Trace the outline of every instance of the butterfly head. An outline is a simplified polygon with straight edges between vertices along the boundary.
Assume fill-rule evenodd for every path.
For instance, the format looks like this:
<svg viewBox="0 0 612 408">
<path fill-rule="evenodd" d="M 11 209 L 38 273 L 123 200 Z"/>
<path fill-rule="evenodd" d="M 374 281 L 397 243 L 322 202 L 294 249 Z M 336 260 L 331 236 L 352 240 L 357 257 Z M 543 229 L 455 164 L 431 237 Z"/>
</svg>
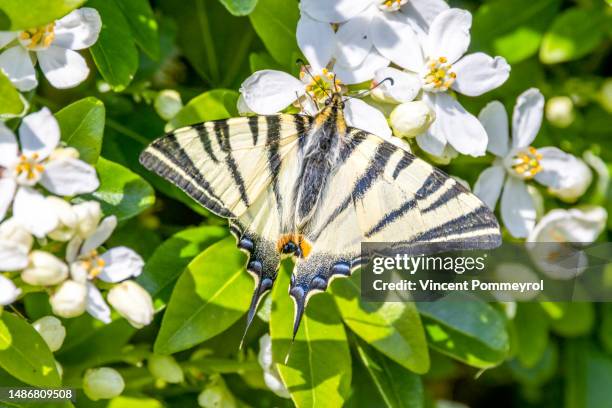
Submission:
<svg viewBox="0 0 612 408">
<path fill-rule="evenodd" d="M 326 107 L 334 107 L 337 109 L 344 109 L 344 100 L 341 93 L 339 92 L 333 92 L 330 97 L 326 99 L 325 104 Z"/>
</svg>

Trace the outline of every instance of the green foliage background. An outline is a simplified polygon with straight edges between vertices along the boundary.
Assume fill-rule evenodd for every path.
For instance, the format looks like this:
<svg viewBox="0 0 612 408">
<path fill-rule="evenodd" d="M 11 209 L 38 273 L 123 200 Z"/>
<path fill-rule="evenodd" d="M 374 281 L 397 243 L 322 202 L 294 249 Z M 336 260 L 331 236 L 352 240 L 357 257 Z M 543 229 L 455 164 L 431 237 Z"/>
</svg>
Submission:
<svg viewBox="0 0 612 408">
<path fill-rule="evenodd" d="M 312 299 L 287 363 L 283 364 L 290 345 L 293 305 L 286 292 L 289 276 L 286 264 L 240 351 L 239 346 L 253 283 L 244 269 L 244 257 L 236 248 L 223 221 L 199 207 L 176 188 L 147 172 L 137 163 L 140 151 L 166 129 L 236 115 L 237 87 L 252 71 L 269 68 L 297 73 L 295 29 L 300 12 L 295 0 L 87 0 L 18 1 L 0 0 L 0 30 L 16 30 L 45 24 L 84 4 L 98 9 L 104 25 L 98 41 L 85 55 L 93 72 L 87 81 L 75 89 L 59 91 L 42 82 L 37 90 L 24 94 L 34 111 L 45 105 L 57 115 L 64 142 L 79 149 L 82 159 L 96 166 L 102 187 L 89 198 L 101 201 L 105 214 L 115 214 L 122 223 L 109 244 L 131 246 L 148 262 L 138 281 L 152 294 L 158 311 L 154 323 L 138 332 L 117 316 L 106 326 L 86 315 L 65 321 L 68 333 L 63 347 L 54 355 L 64 368 L 62 381 L 54 370 L 53 356 L 28 324 L 14 313 L 4 312 L 0 319 L 0 386 L 65 386 L 79 389 L 82 373 L 86 368 L 109 365 L 118 369 L 126 380 L 125 394 L 110 401 L 91 402 L 79 391 L 77 407 L 197 407 L 197 395 L 208 386 L 220 390 L 226 404 L 261 407 L 292 406 L 292 401 L 278 398 L 265 387 L 256 357 L 259 336 L 271 332 L 275 360 L 297 406 L 406 407 L 437 406 L 439 400 L 457 400 L 472 406 L 603 407 L 612 405 L 612 305 L 585 303 L 519 303 L 515 319 L 509 321 L 500 305 L 481 303 L 368 304 L 360 300 L 358 275 L 334 282 L 329 291 Z M 576 117 L 565 128 L 545 121 L 535 146 L 555 145 L 579 157 L 586 153 L 604 160 L 595 181 L 580 203 L 603 205 L 611 212 L 606 171 L 611 168 L 612 79 L 608 78 L 612 30 L 610 5 L 597 0 L 497 0 L 485 2 L 452 0 L 450 4 L 473 12 L 472 49 L 504 56 L 512 66 L 511 78 L 501 87 L 480 98 L 462 98 L 462 105 L 475 114 L 490 100 L 500 99 L 510 111 L 518 94 L 530 87 L 539 87 L 548 99 L 555 96 L 571 96 Z M 151 353 L 174 354 L 187 375 L 183 385 L 165 385 L 154 379 L 143 362 Z M 177 89 L 186 105 L 167 125 L 154 110 L 155 96 L 161 89 Z M 473 183 L 490 158 L 457 158 L 446 170 Z M 51 313 L 44 293 L 27 294 L 19 313 L 30 321 Z M 0 74 L 0 113 L 19 113 L 23 108 L 19 97 L 6 78 Z M 543 208 L 568 206 L 546 197 Z M 15 129 L 19 120 L 7 122 Z M 39 375 L 46 368 L 53 374 Z"/>
</svg>

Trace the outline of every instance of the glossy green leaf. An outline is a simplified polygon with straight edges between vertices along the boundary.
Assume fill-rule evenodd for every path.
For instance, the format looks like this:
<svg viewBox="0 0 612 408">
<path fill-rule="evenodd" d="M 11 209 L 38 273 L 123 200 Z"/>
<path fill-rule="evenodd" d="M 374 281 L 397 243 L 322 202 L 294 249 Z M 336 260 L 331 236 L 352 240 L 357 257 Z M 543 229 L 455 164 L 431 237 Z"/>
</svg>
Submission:
<svg viewBox="0 0 612 408">
<path fill-rule="evenodd" d="M 227 9 L 230 13 L 236 16 L 242 16 L 247 15 L 252 12 L 255 7 L 257 3 L 257 0 L 219 0 Z"/>
<path fill-rule="evenodd" d="M 9 116 L 18 115 L 23 112 L 24 106 L 19 93 L 1 70 L 0 73 L 0 116 L 9 115 Z"/>
<path fill-rule="evenodd" d="M 548 331 L 549 327 L 546 315 L 538 303 L 518 303 L 517 308 L 516 315 L 513 321 L 515 326 L 515 330 L 517 343 L 517 357 L 523 366 L 530 368 L 540 361 L 547 348 L 549 340 L 549 336 Z"/>
<path fill-rule="evenodd" d="M 387 407 L 394 408 L 419 408 L 424 406 L 424 393 L 421 378 L 417 375 L 408 371 L 403 367 L 377 352 L 362 341 L 359 341 L 357 345 L 357 351 L 363 363 L 367 369 L 379 392 L 383 398 Z"/>
<path fill-rule="evenodd" d="M 444 299 L 436 301 L 416 303 L 421 316 L 430 347 L 440 352 L 474 367 L 485 368 L 495 366 L 504 360 L 509 350 L 509 340 L 505 325 L 505 321 L 501 313 L 485 303 L 477 300 L 461 300 Z"/>
<path fill-rule="evenodd" d="M 227 228 L 219 226 L 201 226 L 203 227 L 188 228 L 175 234 L 159 246 L 145 265 L 142 274 L 136 279 L 152 296 L 155 302 L 156 310 L 164 306 L 168 301 L 176 281 L 192 259 L 211 245 L 227 236 Z"/>
<path fill-rule="evenodd" d="M 295 54 L 299 52 L 295 34 L 299 16 L 298 3 L 284 0 L 259 0 L 256 7 L 249 17 L 255 30 L 274 59 L 283 66 L 288 68 L 295 65 Z"/>
<path fill-rule="evenodd" d="M 560 0 L 515 0 L 511 1 L 501 0 L 496 0 L 482 5 L 475 14 L 471 34 L 472 42 L 471 49 L 475 51 L 485 51 L 493 55 L 502 55 L 511 64 L 523 61 L 537 52 L 544 32 L 556 14 L 560 4 Z"/>
<path fill-rule="evenodd" d="M 120 220 L 128 219 L 137 215 L 151 206 L 155 201 L 154 191 L 148 183 L 138 175 L 125 167 L 121 165 L 100 157 L 96 165 L 96 169 L 100 183 L 99 188 L 94 192 L 88 195 L 80 196 L 78 201 L 93 199 L 100 202 L 104 215 L 115 215 Z"/>
<path fill-rule="evenodd" d="M 564 385 L 565 403 L 565 408 L 596 408 L 610 406 L 610 379 L 612 379 L 612 357 L 604 353 L 586 338 L 567 340 L 563 355 L 565 379 Z"/>
<path fill-rule="evenodd" d="M 605 35 L 605 26 L 607 20 L 604 10 L 598 8 L 590 9 L 586 9 L 574 7 L 566 10 L 556 18 L 551 27 L 544 36 L 540 50 L 540 60 L 547 64 L 552 64 L 574 60 L 583 57 L 594 49 L 601 41 Z"/>
<path fill-rule="evenodd" d="M 556 319 L 551 319 L 551 328 L 557 333 L 566 337 L 572 337 L 581 336 L 589 333 L 593 328 L 595 321 L 595 312 L 593 303 L 583 302 L 556 302 L 555 305 L 561 309 L 562 313 L 560 317 Z"/>
<path fill-rule="evenodd" d="M 253 281 L 245 269 L 245 256 L 236 248 L 234 237 L 227 237 L 208 248 L 192 261 L 177 282 L 174 289 L 163 318 L 161 328 L 155 342 L 155 352 L 162 354 L 174 353 L 194 346 L 224 331 L 244 315 L 248 308 L 253 287 Z"/>
<path fill-rule="evenodd" d="M 190 100 L 177 114 L 169 123 L 172 128 L 176 128 L 206 121 L 228 118 L 234 116 L 238 116 L 237 107 L 238 93 L 232 90 L 216 89 L 204 93 Z"/>
<path fill-rule="evenodd" d="M 298 408 L 324 406 L 341 407 L 349 394 L 351 379 L 351 359 L 346 334 L 337 309 L 329 293 L 318 294 L 311 297 L 294 342 L 291 341 L 292 337 L 294 311 L 293 302 L 287 292 L 289 281 L 288 268 L 281 268 L 271 294 L 273 300 L 270 324 L 273 358 L 276 363 L 281 377 L 295 404 Z"/>
<path fill-rule="evenodd" d="M 132 80 L 138 67 L 138 52 L 131 33 L 130 27 L 123 14 L 114 1 L 102 0 L 89 0 L 88 6 L 96 8 L 100 14 L 102 21 L 102 28 L 98 40 L 90 49 L 95 63 L 103 77 L 116 92 L 122 91 Z"/>
<path fill-rule="evenodd" d="M 344 321 L 351 330 L 373 347 L 406 368 L 420 374 L 427 372 L 429 368 L 429 357 L 425 335 L 419 314 L 414 304 L 409 302 L 403 303 L 398 302 L 376 303 L 363 301 L 360 295 L 359 281 L 361 272 L 357 271 L 354 275 L 347 279 L 335 279 L 331 285 L 330 292 L 333 296 Z"/>
<path fill-rule="evenodd" d="M 127 22 L 130 26 L 133 37 L 136 44 L 153 59 L 158 59 L 160 52 L 160 41 L 158 31 L 158 25 L 148 0 L 113 0 L 123 13 Z"/>
<path fill-rule="evenodd" d="M 61 383 L 52 354 L 44 340 L 32 326 L 24 320 L 8 312 L 4 312 L 0 317 L 0 366 L 14 377 L 28 384 L 39 387 L 58 387 Z"/>
<path fill-rule="evenodd" d="M 79 151 L 80 159 L 92 164 L 96 163 L 100 154 L 104 132 L 105 118 L 105 106 L 101 101 L 93 97 L 87 97 L 71 104 L 63 108 L 55 114 L 59 124 L 61 132 L 61 140 L 69 146 L 76 148 Z"/>
<path fill-rule="evenodd" d="M 0 31 L 12 31 L 33 28 L 49 23 L 64 16 L 84 3 L 84 0 L 30 0 L 26 2 L 19 0 L 2 0 L 0 3 Z"/>
<path fill-rule="evenodd" d="M 249 61 L 251 72 L 255 72 L 261 70 L 268 69 L 283 70 L 282 66 L 272 58 L 270 54 L 266 52 L 259 52 L 257 53 L 251 53 L 249 57 Z"/>
</svg>

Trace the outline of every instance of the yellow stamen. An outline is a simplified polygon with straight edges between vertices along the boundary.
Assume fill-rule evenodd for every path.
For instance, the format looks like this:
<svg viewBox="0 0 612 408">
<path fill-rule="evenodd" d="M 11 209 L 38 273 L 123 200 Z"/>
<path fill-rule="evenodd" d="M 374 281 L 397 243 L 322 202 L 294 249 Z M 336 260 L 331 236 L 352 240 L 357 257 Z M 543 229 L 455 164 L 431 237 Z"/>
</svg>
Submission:
<svg viewBox="0 0 612 408">
<path fill-rule="evenodd" d="M 452 85 L 456 79 L 456 73 L 451 71 L 452 65 L 448 63 L 447 57 L 442 56 L 436 59 L 430 59 L 426 64 L 428 71 L 424 73 L 424 89 L 431 92 L 440 92 L 448 90 Z"/>
<path fill-rule="evenodd" d="M 25 47 L 31 50 L 39 48 L 47 48 L 51 45 L 55 38 L 55 25 L 56 24 L 52 23 L 47 25 L 23 31 L 19 34 L 19 38 L 22 42 Z"/>
</svg>

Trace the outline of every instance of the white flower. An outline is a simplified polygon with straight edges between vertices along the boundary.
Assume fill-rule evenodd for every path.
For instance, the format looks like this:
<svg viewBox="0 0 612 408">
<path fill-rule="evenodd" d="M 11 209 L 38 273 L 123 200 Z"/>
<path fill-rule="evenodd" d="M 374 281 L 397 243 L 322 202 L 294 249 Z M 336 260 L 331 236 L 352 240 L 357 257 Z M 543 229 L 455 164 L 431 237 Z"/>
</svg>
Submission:
<svg viewBox="0 0 612 408">
<path fill-rule="evenodd" d="M 58 227 L 58 215 L 47 203 L 43 195 L 34 188 L 38 183 L 53 194 L 67 196 L 92 192 L 100 185 L 94 168 L 83 161 L 70 157 L 61 157 L 53 158 L 52 154 L 60 140 L 60 130 L 56 120 L 46 107 L 39 111 L 26 116 L 19 127 L 19 145 L 13 132 L 0 122 L 0 220 L 3 219 L 12 201 L 13 218 L 36 236 L 41 237 Z"/>
<path fill-rule="evenodd" d="M 538 268 L 548 276 L 557 279 L 567 279 L 575 277 L 584 271 L 587 265 L 586 255 L 576 247 L 576 243 L 589 244 L 595 241 L 605 228 L 607 219 L 607 214 L 604 208 L 593 206 L 566 210 L 562 209 L 553 209 L 541 219 L 530 234 L 527 240 L 527 246 L 531 259 Z"/>
<path fill-rule="evenodd" d="M 21 293 L 21 289 L 17 288 L 11 280 L 0 274 L 0 306 L 8 305 L 14 302 L 18 298 Z"/>
<path fill-rule="evenodd" d="M 137 328 L 141 328 L 149 324 L 153 320 L 154 310 L 152 300 L 150 294 L 138 284 L 131 280 L 127 280 L 113 287 L 108 294 L 108 301 L 117 311 L 120 315 L 127 319 L 130 324 Z"/>
<path fill-rule="evenodd" d="M 38 83 L 33 65 L 38 62 L 44 75 L 54 88 L 71 88 L 81 83 L 87 78 L 89 71 L 85 60 L 76 50 L 80 50 L 90 47 L 97 41 L 101 26 L 101 21 L 98 11 L 92 8 L 82 8 L 73 11 L 61 19 L 47 25 L 19 32 L 0 32 L 0 47 L 9 46 L 6 50 L 0 54 L 0 68 L 16 87 L 22 91 L 29 91 L 36 87 Z"/>
<path fill-rule="evenodd" d="M 71 280 L 66 280 L 59 287 L 50 297 L 50 303 L 54 314 L 61 317 L 68 318 L 79 316 L 86 310 L 87 302 L 87 287 L 82 283 Z"/>
<path fill-rule="evenodd" d="M 180 94 L 176 91 L 171 89 L 167 89 L 159 92 L 156 97 L 154 103 L 154 107 L 159 116 L 163 119 L 168 121 L 174 117 L 183 107 L 183 105 Z"/>
<path fill-rule="evenodd" d="M 45 316 L 32 323 L 32 325 L 45 341 L 52 352 L 54 352 L 60 349 L 66 336 L 66 330 L 59 319 L 53 316 Z"/>
<path fill-rule="evenodd" d="M 111 235 L 117 224 L 116 216 L 110 216 L 103 219 L 93 232 L 88 226 L 88 235 L 78 234 L 68 243 L 66 250 L 66 259 L 70 266 L 70 272 L 72 279 L 85 285 L 87 289 L 87 312 L 94 317 L 106 323 L 111 321 L 109 308 L 100 292 L 92 282 L 96 278 L 105 282 L 116 283 L 141 274 L 144 262 L 140 256 L 132 250 L 122 246 L 112 248 L 101 254 L 97 250 Z M 79 218 L 88 219 L 88 223 L 99 217 L 99 208 L 93 205 L 82 203 L 77 211 L 80 215 Z"/>
<path fill-rule="evenodd" d="M 76 234 L 82 238 L 86 238 L 92 235 L 97 228 L 102 218 L 101 205 L 96 201 L 87 201 L 71 207 L 77 218 L 77 229 Z"/>
<path fill-rule="evenodd" d="M 335 63 L 334 68 L 340 79 L 347 83 L 358 83 L 372 78 L 376 69 L 386 66 L 398 55 L 408 56 L 398 50 L 404 42 L 404 31 L 414 31 L 424 36 L 435 16 L 449 7 L 443 0 L 341 0 L 334 1 L 320 0 L 304 0 L 299 4 L 302 12 L 297 28 L 297 41 L 304 55 L 318 68 L 325 67 L 333 59 Z M 341 23 L 335 34 L 329 23 Z"/>
<path fill-rule="evenodd" d="M 108 367 L 99 367 L 101 368 L 89 369 L 85 372 L 83 379 L 83 390 L 89 399 L 95 401 L 101 399 L 110 399 L 119 395 L 123 392 L 125 385 L 124 381 L 120 373 L 113 369 Z"/>
<path fill-rule="evenodd" d="M 431 108 L 424 101 L 413 101 L 400 104 L 393 110 L 390 116 L 390 123 L 395 135 L 399 137 L 409 138 L 413 138 L 427 130 L 431 124 L 435 119 L 435 114 Z"/>
<path fill-rule="evenodd" d="M 47 235 L 51 239 L 64 242 L 70 240 L 73 236 L 77 226 L 78 219 L 70 203 L 56 196 L 48 196 L 46 199 L 47 204 L 56 214 L 58 222 L 54 230 L 50 231 Z"/>
<path fill-rule="evenodd" d="M 533 179 L 546 186 L 557 189 L 571 183 L 571 179 L 581 172 L 584 165 L 579 159 L 554 147 L 535 148 L 531 146 L 540 128 L 543 114 L 544 99 L 539 90 L 532 88 L 520 94 L 515 105 L 512 120 L 512 142 L 509 141 L 507 114 L 502 104 L 497 101 L 490 102 L 480 113 L 479 118 L 487 132 L 489 139 L 487 150 L 497 156 L 492 166 L 481 173 L 473 190 L 490 208 L 494 209 L 501 193 L 501 218 L 512 236 L 519 238 L 527 237 L 535 225 L 536 211 L 533 199 L 527 190 L 525 181 Z"/>
<path fill-rule="evenodd" d="M 320 72 L 310 72 L 302 71 L 300 80 L 282 71 L 270 70 L 257 71 L 247 78 L 242 84 L 240 88 L 239 110 L 243 113 L 253 112 L 259 114 L 272 114 L 285 109 L 288 105 L 296 103 L 303 108 L 303 112 L 310 115 L 314 114 L 323 106 L 331 91 L 342 88 L 340 80 L 336 79 L 333 72 L 324 69 Z M 393 138 L 385 117 L 380 111 L 360 99 L 350 98 L 344 102 L 344 113 L 347 124 L 377 135 L 382 138 L 393 143 L 398 143 L 399 139 Z"/>
<path fill-rule="evenodd" d="M 271 339 L 269 334 L 264 334 L 259 341 L 260 348 L 258 356 L 258 361 L 264 372 L 264 380 L 269 389 L 277 395 L 284 398 L 290 398 L 290 395 L 287 389 L 284 385 L 277 370 L 272 358 L 272 346 Z"/>
<path fill-rule="evenodd" d="M 181 383 L 184 379 L 184 375 L 180 366 L 176 361 L 173 356 L 153 354 L 148 358 L 148 366 L 149 370 L 154 377 L 162 380 L 168 383 Z"/>
<path fill-rule="evenodd" d="M 470 43 L 470 29 L 473 18 L 469 12 L 457 9 L 448 9 L 437 15 L 431 24 L 428 34 L 421 43 L 414 32 L 407 30 L 402 31 L 402 41 L 393 48 L 393 62 L 405 69 L 405 72 L 394 68 L 387 68 L 383 76 L 393 78 L 394 83 L 401 84 L 401 91 L 395 91 L 395 99 L 399 102 L 405 102 L 413 99 L 419 91 L 423 91 L 422 98 L 435 111 L 436 119 L 426 132 L 416 138 L 418 145 L 426 152 L 439 157 L 448 143 L 460 153 L 479 157 L 485 153 L 487 142 L 487 134 L 479 121 L 448 93 L 450 89 L 468 96 L 478 96 L 500 86 L 509 77 L 510 67 L 502 57 L 493 58 L 483 53 L 476 53 L 465 55 Z"/>
<path fill-rule="evenodd" d="M 23 281 L 31 285 L 40 285 L 47 286 L 59 284 L 68 278 L 68 268 L 66 264 L 50 253 L 40 250 L 33 250 L 29 256 L 29 263 L 22 273 L 21 277 Z"/>
<path fill-rule="evenodd" d="M 549 99 L 546 104 L 545 110 L 545 114 L 548 121 L 555 126 L 562 128 L 569 127 L 574 121 L 576 116 L 572 99 L 566 96 L 557 96 Z"/>
<path fill-rule="evenodd" d="M 0 271 L 15 271 L 25 268 L 28 264 L 28 256 L 33 244 L 33 238 L 31 234 L 12 218 L 0 223 Z"/>
<path fill-rule="evenodd" d="M 589 167 L 581 160 L 572 156 L 572 171 L 567 173 L 564 178 L 560 179 L 558 185 L 549 187 L 548 192 L 566 202 L 572 203 L 584 194 L 590 185 L 592 180 L 592 173 Z"/>
</svg>

